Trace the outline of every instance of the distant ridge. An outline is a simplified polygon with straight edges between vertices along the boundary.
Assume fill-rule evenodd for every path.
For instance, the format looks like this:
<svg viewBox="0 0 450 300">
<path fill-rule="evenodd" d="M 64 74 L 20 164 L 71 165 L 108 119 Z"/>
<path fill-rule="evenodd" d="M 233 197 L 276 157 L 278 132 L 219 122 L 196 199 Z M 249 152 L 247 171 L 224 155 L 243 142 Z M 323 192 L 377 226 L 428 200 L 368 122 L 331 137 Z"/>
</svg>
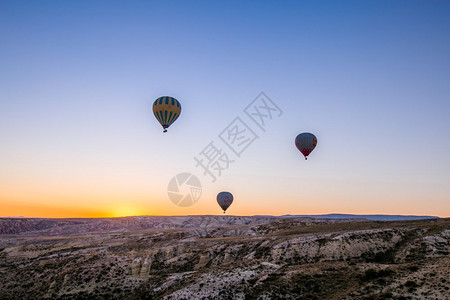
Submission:
<svg viewBox="0 0 450 300">
<path fill-rule="evenodd" d="M 349 214 L 331 213 L 333 214 L 311 215 L 284 215 L 280 217 L 290 218 L 297 217 L 317 218 L 340 219 L 363 219 L 375 221 L 391 221 L 412 220 L 435 219 L 439 219 L 439 217 L 433 216 L 427 216 L 405 215 L 384 215 L 380 214 L 362 215 Z"/>
</svg>

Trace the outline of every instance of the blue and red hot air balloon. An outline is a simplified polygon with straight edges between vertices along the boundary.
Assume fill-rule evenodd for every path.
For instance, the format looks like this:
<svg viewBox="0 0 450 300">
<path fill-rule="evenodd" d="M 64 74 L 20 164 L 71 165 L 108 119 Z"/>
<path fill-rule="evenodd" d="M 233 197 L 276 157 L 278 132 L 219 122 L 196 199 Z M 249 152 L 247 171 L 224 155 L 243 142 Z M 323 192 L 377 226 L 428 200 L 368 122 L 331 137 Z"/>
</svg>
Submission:
<svg viewBox="0 0 450 300">
<path fill-rule="evenodd" d="M 306 132 L 298 135 L 295 139 L 295 144 L 298 150 L 304 155 L 305 159 L 306 161 L 308 156 L 312 151 L 313 151 L 317 144 L 317 139 L 315 135 L 311 133 Z"/>
</svg>

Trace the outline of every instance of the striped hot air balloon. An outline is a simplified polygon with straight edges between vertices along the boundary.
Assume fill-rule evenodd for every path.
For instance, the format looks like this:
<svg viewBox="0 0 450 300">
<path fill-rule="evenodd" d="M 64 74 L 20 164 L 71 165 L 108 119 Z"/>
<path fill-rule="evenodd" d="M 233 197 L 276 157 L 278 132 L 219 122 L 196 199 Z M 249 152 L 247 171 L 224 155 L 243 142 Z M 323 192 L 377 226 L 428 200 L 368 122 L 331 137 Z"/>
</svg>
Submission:
<svg viewBox="0 0 450 300">
<path fill-rule="evenodd" d="M 172 97 L 168 96 L 165 96 L 157 98 L 153 104 L 153 112 L 156 118 L 163 127 L 163 132 L 167 132 L 167 128 L 178 118 L 181 112 L 181 106 L 178 100 Z"/>
</svg>

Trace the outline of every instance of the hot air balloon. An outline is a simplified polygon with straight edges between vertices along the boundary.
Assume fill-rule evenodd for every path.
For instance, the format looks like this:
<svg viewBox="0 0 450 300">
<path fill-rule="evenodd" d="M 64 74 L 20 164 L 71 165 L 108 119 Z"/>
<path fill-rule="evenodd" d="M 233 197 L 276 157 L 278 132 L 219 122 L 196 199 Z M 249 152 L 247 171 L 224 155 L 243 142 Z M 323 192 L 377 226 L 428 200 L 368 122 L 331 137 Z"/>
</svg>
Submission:
<svg viewBox="0 0 450 300">
<path fill-rule="evenodd" d="M 227 192 L 220 192 L 217 196 L 217 201 L 221 208 L 223 209 L 224 213 L 231 204 L 232 204 L 233 200 L 233 196 L 231 193 Z"/>
<path fill-rule="evenodd" d="M 298 135 L 297 136 L 295 140 L 295 144 L 299 151 L 304 155 L 305 159 L 306 160 L 307 160 L 307 156 L 313 151 L 317 144 L 317 138 L 313 134 L 305 132 Z"/>
<path fill-rule="evenodd" d="M 172 97 L 166 96 L 157 98 L 153 104 L 153 112 L 156 118 L 163 127 L 163 132 L 167 132 L 167 128 L 178 118 L 181 112 L 181 106 L 178 100 Z"/>
</svg>

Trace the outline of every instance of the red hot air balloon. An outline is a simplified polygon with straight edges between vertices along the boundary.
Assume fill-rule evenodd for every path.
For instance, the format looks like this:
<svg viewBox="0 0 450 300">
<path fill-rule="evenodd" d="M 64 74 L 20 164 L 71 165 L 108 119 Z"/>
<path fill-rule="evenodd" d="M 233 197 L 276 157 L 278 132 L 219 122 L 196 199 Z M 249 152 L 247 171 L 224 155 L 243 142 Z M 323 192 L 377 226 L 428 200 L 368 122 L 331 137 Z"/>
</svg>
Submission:
<svg viewBox="0 0 450 300">
<path fill-rule="evenodd" d="M 295 144 L 299 151 L 304 155 L 305 159 L 306 160 L 307 160 L 307 156 L 313 151 L 317 144 L 317 138 L 313 134 L 305 132 L 298 135 L 297 136 L 295 140 Z"/>
</svg>

